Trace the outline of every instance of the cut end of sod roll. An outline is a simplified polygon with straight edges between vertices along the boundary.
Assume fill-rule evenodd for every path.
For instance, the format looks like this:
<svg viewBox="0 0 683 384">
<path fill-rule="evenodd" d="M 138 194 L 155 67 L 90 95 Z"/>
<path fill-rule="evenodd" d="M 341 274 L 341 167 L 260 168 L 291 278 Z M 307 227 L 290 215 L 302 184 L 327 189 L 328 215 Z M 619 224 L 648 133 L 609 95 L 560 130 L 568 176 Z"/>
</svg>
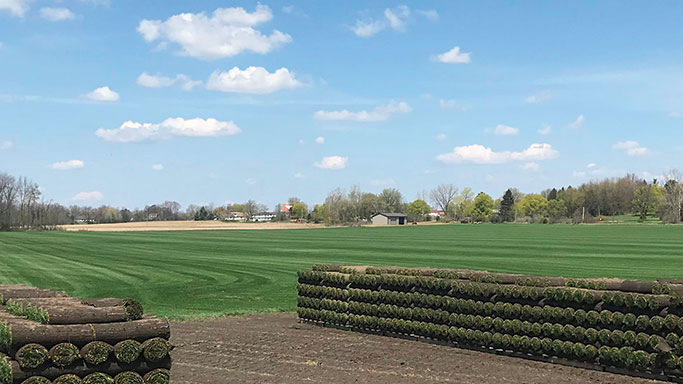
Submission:
<svg viewBox="0 0 683 384">
<path fill-rule="evenodd" d="M 100 372 L 96 372 L 86 376 L 83 380 L 83 384 L 112 384 L 114 383 L 114 379 L 110 376 L 104 373 Z"/>
<path fill-rule="evenodd" d="M 124 306 L 125 310 L 128 320 L 138 320 L 142 318 L 144 313 L 144 309 L 140 302 L 134 299 L 125 299 L 121 301 L 123 306 Z"/>
<path fill-rule="evenodd" d="M 53 381 L 53 384 L 83 384 L 83 380 L 77 376 L 72 374 L 66 374 L 68 375 L 63 375 L 59 377 Z"/>
<path fill-rule="evenodd" d="M 143 355 L 147 361 L 152 362 L 158 362 L 162 360 L 168 356 L 172 348 L 171 344 L 166 340 L 162 338 L 154 338 L 146 341 L 142 344 L 143 351 Z"/>
<path fill-rule="evenodd" d="M 144 380 L 142 376 L 136 372 L 130 371 L 119 373 L 119 374 L 115 376 L 114 381 L 115 384 L 145 384 Z"/>
<path fill-rule="evenodd" d="M 118 343 L 114 346 L 114 354 L 117 361 L 124 363 L 131 363 L 137 360 L 140 356 L 142 352 L 142 344 L 137 341 L 133 340 L 125 340 Z"/>
<path fill-rule="evenodd" d="M 166 369 L 160 369 L 156 369 L 147 373 L 144 377 L 144 384 L 168 384 L 170 381 L 170 371 Z"/>
<path fill-rule="evenodd" d="M 80 351 L 74 344 L 70 343 L 61 343 L 56 345 L 49 350 L 49 356 L 54 365 L 60 367 L 65 367 L 70 365 L 79 359 L 80 359 Z"/>
<path fill-rule="evenodd" d="M 49 358 L 48 354 L 48 350 L 40 344 L 31 343 L 23 346 L 17 351 L 15 357 L 21 368 L 34 369 L 40 366 L 46 362 Z"/>
<path fill-rule="evenodd" d="M 40 376 L 33 376 L 23 381 L 21 384 L 52 384 L 52 381 L 44 377 Z"/>
<path fill-rule="evenodd" d="M 9 359 L 5 355 L 0 354 L 0 384 L 12 384 L 13 377 L 11 364 Z"/>
<path fill-rule="evenodd" d="M 94 365 L 98 365 L 103 363 L 107 361 L 111 355 L 114 349 L 110 344 L 100 341 L 94 341 L 86 345 L 81 349 L 80 354 L 84 361 L 90 364 Z"/>
</svg>

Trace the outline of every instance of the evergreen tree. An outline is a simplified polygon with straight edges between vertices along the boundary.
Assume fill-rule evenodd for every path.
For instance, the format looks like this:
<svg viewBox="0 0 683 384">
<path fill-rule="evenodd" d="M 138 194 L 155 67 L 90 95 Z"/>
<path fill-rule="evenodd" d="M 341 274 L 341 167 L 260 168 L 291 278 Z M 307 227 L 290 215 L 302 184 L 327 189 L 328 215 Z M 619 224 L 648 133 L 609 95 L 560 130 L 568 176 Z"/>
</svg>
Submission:
<svg viewBox="0 0 683 384">
<path fill-rule="evenodd" d="M 514 212 L 514 207 L 515 201 L 511 190 L 509 188 L 503 196 L 501 203 L 500 211 L 500 215 L 503 222 L 513 222 L 515 217 Z"/>
<path fill-rule="evenodd" d="M 558 191 L 554 188 L 549 192 L 547 199 L 548 200 L 555 200 L 557 199 L 557 195 Z"/>
</svg>

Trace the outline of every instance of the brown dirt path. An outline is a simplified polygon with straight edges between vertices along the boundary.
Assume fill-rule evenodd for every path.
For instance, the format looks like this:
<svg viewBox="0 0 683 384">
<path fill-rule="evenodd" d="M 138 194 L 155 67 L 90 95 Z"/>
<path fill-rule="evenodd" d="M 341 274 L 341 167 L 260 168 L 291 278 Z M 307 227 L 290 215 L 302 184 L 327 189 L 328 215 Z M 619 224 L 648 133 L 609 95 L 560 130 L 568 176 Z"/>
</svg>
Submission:
<svg viewBox="0 0 683 384">
<path fill-rule="evenodd" d="M 172 324 L 172 342 L 177 346 L 173 353 L 172 384 L 260 383 L 310 383 L 331 384 L 342 383 L 411 384 L 460 383 L 464 384 L 499 383 L 543 383 L 576 384 L 583 383 L 630 384 L 654 382 L 642 379 L 472 351 L 380 336 L 362 334 L 298 323 L 295 313 L 283 313 L 234 317 Z"/>
</svg>

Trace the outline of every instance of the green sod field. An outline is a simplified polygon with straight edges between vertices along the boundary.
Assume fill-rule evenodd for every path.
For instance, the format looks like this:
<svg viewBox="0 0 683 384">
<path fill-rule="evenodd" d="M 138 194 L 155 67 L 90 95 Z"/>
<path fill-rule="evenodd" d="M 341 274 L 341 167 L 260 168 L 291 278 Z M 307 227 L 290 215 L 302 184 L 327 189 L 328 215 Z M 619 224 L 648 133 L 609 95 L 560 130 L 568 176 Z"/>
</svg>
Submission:
<svg viewBox="0 0 683 384">
<path fill-rule="evenodd" d="M 296 270 L 320 263 L 334 263 L 465 268 L 544 275 L 561 275 L 569 277 L 615 277 L 639 279 L 683 278 L 683 226 L 603 225 L 568 226 L 564 225 L 488 225 L 411 226 L 391 228 L 343 228 L 329 229 L 98 233 L 92 232 L 70 232 L 0 233 L 0 284 L 25 283 L 43 288 L 62 289 L 75 296 L 106 297 L 133 297 L 139 299 L 150 313 L 176 319 L 186 319 L 229 314 L 293 310 L 296 302 Z"/>
</svg>

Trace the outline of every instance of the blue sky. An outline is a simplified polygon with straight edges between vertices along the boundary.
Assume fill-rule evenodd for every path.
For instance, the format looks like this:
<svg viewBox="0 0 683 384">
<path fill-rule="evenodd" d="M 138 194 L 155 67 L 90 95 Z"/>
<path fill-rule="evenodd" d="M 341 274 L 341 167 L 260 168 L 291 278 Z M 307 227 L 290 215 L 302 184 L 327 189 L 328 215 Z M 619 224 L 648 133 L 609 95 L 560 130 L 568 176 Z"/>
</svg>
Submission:
<svg viewBox="0 0 683 384">
<path fill-rule="evenodd" d="M 0 0 L 0 171 L 31 177 L 40 184 L 45 196 L 60 203 L 138 207 L 170 199 L 186 204 L 238 202 L 253 199 L 271 206 L 293 195 L 312 203 L 321 202 L 331 189 L 359 184 L 363 190 L 400 189 L 408 200 L 442 182 L 500 196 L 510 185 L 529 192 L 633 172 L 649 179 L 683 165 L 683 5 L 677 1 L 639 2 L 506 2 L 490 1 L 468 2 L 256 2 L 234 1 Z"/>
</svg>

